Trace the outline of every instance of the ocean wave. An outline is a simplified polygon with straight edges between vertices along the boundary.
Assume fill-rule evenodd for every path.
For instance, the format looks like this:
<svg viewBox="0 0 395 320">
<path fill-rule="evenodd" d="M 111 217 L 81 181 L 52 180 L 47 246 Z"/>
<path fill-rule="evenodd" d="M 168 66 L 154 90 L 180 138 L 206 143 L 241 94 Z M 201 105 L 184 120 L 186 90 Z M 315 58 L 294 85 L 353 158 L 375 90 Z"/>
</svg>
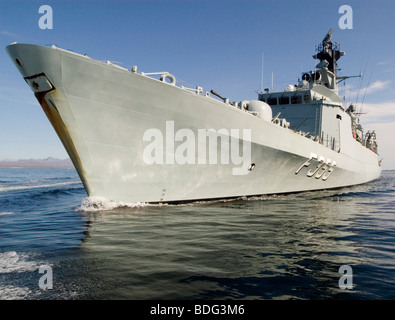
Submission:
<svg viewBox="0 0 395 320">
<path fill-rule="evenodd" d="M 32 292 L 29 288 L 25 287 L 16 287 L 12 285 L 7 285 L 9 286 L 0 286 L 0 300 L 17 300 L 24 299 L 28 298 L 31 294 Z"/>
<path fill-rule="evenodd" d="M 8 215 L 16 213 L 14 212 L 0 212 L 0 216 L 4 215 Z"/>
<path fill-rule="evenodd" d="M 77 185 L 82 184 L 78 181 L 73 181 L 75 182 L 64 182 L 48 184 L 30 185 L 23 185 L 13 186 L 1 187 L 0 185 L 0 194 L 1 192 L 18 191 L 24 191 L 34 189 L 46 188 L 57 187 L 61 187 L 69 185 Z"/>
<path fill-rule="evenodd" d="M 0 274 L 4 273 L 19 272 L 34 271 L 40 267 L 35 261 L 31 261 L 29 255 L 25 253 L 18 253 L 14 251 L 0 252 Z"/>
</svg>

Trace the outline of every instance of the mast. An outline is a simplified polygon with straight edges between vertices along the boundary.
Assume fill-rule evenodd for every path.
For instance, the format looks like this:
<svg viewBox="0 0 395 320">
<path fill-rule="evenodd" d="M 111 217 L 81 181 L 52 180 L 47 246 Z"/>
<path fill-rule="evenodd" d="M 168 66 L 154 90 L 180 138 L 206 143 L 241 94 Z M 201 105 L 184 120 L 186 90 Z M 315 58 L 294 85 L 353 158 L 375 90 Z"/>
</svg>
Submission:
<svg viewBox="0 0 395 320">
<path fill-rule="evenodd" d="M 316 67 L 319 71 L 322 77 L 322 83 L 328 88 L 333 90 L 338 91 L 337 84 L 337 62 L 341 57 L 345 55 L 345 52 L 338 50 L 340 49 L 340 45 L 331 41 L 332 35 L 335 29 L 331 28 L 322 41 L 323 42 L 316 47 L 316 54 L 312 56 L 315 59 L 319 59 L 320 61 Z"/>
<path fill-rule="evenodd" d="M 262 51 L 262 63 L 261 78 L 261 93 L 265 92 L 262 90 L 264 90 L 263 86 L 264 88 L 264 74 L 263 76 L 264 68 L 264 54 Z"/>
<path fill-rule="evenodd" d="M 326 60 L 327 64 L 328 62 L 327 66 L 328 70 L 332 72 L 336 78 L 337 74 L 337 62 L 341 57 L 345 55 L 345 53 L 339 50 L 340 47 L 338 43 L 334 43 L 330 40 L 335 29 L 331 28 L 324 38 L 321 44 L 316 49 L 317 53 L 312 58 L 319 59 L 324 65 Z"/>
</svg>

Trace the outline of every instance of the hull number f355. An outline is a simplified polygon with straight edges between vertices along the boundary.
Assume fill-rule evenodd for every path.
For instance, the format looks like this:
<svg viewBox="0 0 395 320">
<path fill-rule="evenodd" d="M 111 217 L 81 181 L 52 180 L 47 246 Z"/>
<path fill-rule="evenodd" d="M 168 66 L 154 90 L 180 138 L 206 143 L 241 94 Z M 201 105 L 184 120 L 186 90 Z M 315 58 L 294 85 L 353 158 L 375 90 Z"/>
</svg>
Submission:
<svg viewBox="0 0 395 320">
<path fill-rule="evenodd" d="M 325 182 L 329 177 L 333 171 L 335 166 L 336 166 L 336 162 L 329 159 L 325 159 L 323 156 L 319 156 L 311 152 L 310 157 L 310 158 L 303 163 L 295 172 L 296 175 L 305 167 L 309 168 L 312 163 L 316 163 L 316 167 L 314 168 L 309 169 L 307 173 L 307 177 L 313 177 L 313 176 L 317 179 L 321 179 Z"/>
</svg>

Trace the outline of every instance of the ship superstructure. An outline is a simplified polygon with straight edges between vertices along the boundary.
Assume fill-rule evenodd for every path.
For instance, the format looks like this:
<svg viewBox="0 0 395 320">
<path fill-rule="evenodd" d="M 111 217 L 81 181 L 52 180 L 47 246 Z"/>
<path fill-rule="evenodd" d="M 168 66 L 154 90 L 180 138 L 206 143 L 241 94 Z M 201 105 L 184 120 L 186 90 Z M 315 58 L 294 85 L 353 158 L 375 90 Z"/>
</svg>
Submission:
<svg viewBox="0 0 395 320">
<path fill-rule="evenodd" d="M 337 61 L 346 53 L 340 50 L 340 45 L 331 41 L 333 30 L 332 28 L 325 37 L 320 45 L 317 46 L 316 53 L 313 57 L 320 60 L 316 67 L 315 71 L 303 73 L 300 81 L 294 85 L 289 85 L 281 92 L 270 92 L 269 88 L 259 94 L 259 100 L 269 104 L 274 114 L 276 114 L 275 122 L 280 123 L 282 121 L 292 129 L 299 132 L 333 150 L 339 152 L 341 151 L 341 133 L 340 126 L 344 117 L 351 120 L 352 137 L 368 148 L 377 153 L 377 145 L 375 132 L 368 132 L 364 134 L 355 106 L 351 105 L 345 109 L 338 94 L 338 83 L 343 80 L 350 77 L 345 76 L 343 77 L 337 77 Z M 282 117 L 287 120 L 281 120 Z"/>
</svg>

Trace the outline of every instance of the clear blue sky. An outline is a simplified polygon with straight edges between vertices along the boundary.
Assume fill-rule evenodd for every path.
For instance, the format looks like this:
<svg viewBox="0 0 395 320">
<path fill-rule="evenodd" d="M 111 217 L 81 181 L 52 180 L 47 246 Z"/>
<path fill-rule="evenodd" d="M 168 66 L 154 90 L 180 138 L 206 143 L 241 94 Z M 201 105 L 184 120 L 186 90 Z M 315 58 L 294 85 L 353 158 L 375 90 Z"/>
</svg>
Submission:
<svg viewBox="0 0 395 320">
<path fill-rule="evenodd" d="M 315 47 L 331 27 L 335 29 L 333 40 L 338 41 L 347 55 L 339 60 L 342 75 L 354 75 L 364 72 L 364 78 L 348 80 L 341 90 L 346 102 L 355 101 L 359 87 L 358 103 L 364 101 L 361 120 L 366 130 L 376 129 L 378 135 L 379 151 L 384 160 L 384 169 L 395 169 L 395 91 L 394 87 L 395 55 L 395 0 L 361 1 L 282 0 L 236 1 L 214 0 L 176 0 L 97 1 L 0 0 L 0 108 L 0 159 L 43 158 L 50 156 L 61 158 L 68 157 L 64 149 L 30 90 L 6 54 L 4 47 L 12 42 L 42 44 L 55 44 L 59 47 L 88 55 L 95 59 L 122 62 L 125 67 L 138 66 L 138 70 L 146 72 L 168 71 L 192 86 L 200 85 L 207 91 L 213 89 L 232 100 L 256 99 L 256 90 L 261 88 L 262 53 L 264 53 L 264 75 L 265 87 L 271 86 L 271 75 L 274 74 L 275 88 L 282 89 L 287 84 L 294 84 L 303 71 L 312 70 L 317 61 L 312 58 Z M 38 23 L 40 16 L 38 9 L 43 3 L 53 8 L 53 30 L 40 30 Z M 340 29 L 338 23 L 340 18 L 339 7 L 346 4 L 353 8 L 353 29 Z"/>
</svg>

